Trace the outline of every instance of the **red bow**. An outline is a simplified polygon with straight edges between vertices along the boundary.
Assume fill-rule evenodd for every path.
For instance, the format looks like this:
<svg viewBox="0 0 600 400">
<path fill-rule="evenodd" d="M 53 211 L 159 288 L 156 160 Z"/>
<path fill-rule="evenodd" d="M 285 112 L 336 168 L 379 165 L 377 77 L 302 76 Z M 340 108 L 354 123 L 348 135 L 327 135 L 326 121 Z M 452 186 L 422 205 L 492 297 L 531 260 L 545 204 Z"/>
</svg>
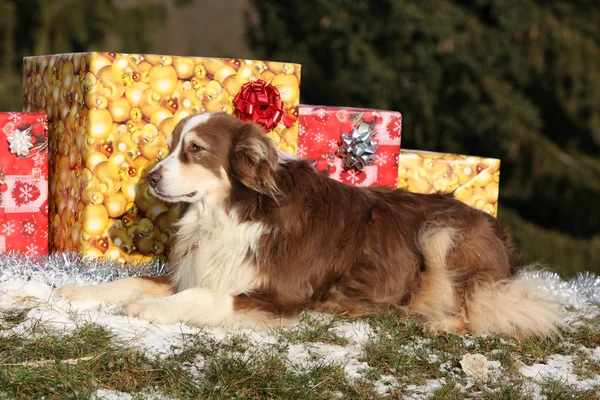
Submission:
<svg viewBox="0 0 600 400">
<path fill-rule="evenodd" d="M 258 80 L 254 82 L 249 82 L 243 85 L 241 91 L 237 94 L 233 100 L 236 106 L 236 114 L 238 118 L 244 121 L 253 121 L 263 126 L 265 130 L 269 131 L 276 127 L 278 123 L 283 117 L 283 103 L 280 97 L 280 93 L 273 85 L 269 84 L 262 80 Z"/>
</svg>

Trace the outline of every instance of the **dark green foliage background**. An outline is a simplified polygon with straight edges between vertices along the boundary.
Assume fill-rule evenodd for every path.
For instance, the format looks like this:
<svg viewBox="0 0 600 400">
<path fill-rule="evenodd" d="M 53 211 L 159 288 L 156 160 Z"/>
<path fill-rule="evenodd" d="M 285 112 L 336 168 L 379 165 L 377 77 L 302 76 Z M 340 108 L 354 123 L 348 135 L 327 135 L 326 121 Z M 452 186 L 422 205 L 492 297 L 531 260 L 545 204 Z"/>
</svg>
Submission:
<svg viewBox="0 0 600 400">
<path fill-rule="evenodd" d="M 401 111 L 404 117 L 403 148 L 407 148 L 495 157 L 502 159 L 499 218 L 511 227 L 526 261 L 543 261 L 566 275 L 585 270 L 600 272 L 600 46 L 600 3 L 592 0 L 513 0 L 481 0 L 461 1 L 439 0 L 410 1 L 406 0 L 252 0 L 256 13 L 248 31 L 248 37 L 259 58 L 302 62 L 302 103 L 374 107 Z"/>
<path fill-rule="evenodd" d="M 596 0 L 285 0 L 220 0 L 218 7 L 230 6 L 232 15 L 249 6 L 247 27 L 215 20 L 212 26 L 190 26 L 199 41 L 222 42 L 223 54 L 178 54 L 202 56 L 237 56 L 225 52 L 233 46 L 235 34 L 245 30 L 253 57 L 302 63 L 302 103 L 354 106 L 400 110 L 404 115 L 403 148 L 450 152 L 501 158 L 500 219 L 509 225 L 526 261 L 542 261 L 565 276 L 584 270 L 600 272 L 600 3 Z M 180 28 L 177 20 L 169 21 L 169 11 L 181 6 L 205 13 L 217 10 L 217 2 L 201 0 L 0 0 L 0 111 L 21 110 L 22 56 L 89 50 L 144 52 L 164 51 L 151 38 L 158 28 L 168 23 L 171 30 Z M 108 36 L 118 39 L 120 46 L 104 47 Z M 200 46 L 189 43 L 190 52 Z M 224 34 L 217 28 L 228 24 Z"/>
</svg>

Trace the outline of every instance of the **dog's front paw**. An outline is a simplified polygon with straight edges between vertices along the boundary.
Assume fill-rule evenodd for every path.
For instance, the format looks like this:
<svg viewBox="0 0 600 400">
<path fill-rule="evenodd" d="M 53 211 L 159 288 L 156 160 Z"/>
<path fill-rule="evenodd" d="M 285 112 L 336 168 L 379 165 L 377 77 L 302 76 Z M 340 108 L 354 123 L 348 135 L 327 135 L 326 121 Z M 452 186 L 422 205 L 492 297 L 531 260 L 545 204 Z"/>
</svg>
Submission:
<svg viewBox="0 0 600 400">
<path fill-rule="evenodd" d="M 129 316 L 149 321 L 158 324 L 166 325 L 169 324 L 175 324 L 179 322 L 177 318 L 176 312 L 165 307 L 157 301 L 153 299 L 147 299 L 145 300 L 141 300 L 135 301 L 122 305 L 122 311 Z"/>
<path fill-rule="evenodd" d="M 75 286 L 71 284 L 63 284 L 56 292 L 58 296 L 71 301 L 77 302 L 98 301 L 102 300 L 98 296 L 97 290 L 92 286 Z"/>
</svg>

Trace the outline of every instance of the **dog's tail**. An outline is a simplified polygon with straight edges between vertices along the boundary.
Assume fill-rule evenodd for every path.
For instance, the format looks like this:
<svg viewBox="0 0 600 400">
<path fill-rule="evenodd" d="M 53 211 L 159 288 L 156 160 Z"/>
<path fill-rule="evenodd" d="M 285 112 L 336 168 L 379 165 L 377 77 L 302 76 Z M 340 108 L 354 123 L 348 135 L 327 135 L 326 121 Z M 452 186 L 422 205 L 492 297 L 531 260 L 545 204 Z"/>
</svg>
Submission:
<svg viewBox="0 0 600 400">
<path fill-rule="evenodd" d="M 528 277 L 521 272 L 514 277 L 503 281 L 482 284 L 477 287 L 472 287 L 465 297 L 465 303 L 469 328 L 474 333 L 496 333 L 518 338 L 522 338 L 536 336 L 540 337 L 559 334 L 559 327 L 564 324 L 563 317 L 564 309 L 556 302 L 552 296 L 539 288 L 542 282 Z"/>
</svg>

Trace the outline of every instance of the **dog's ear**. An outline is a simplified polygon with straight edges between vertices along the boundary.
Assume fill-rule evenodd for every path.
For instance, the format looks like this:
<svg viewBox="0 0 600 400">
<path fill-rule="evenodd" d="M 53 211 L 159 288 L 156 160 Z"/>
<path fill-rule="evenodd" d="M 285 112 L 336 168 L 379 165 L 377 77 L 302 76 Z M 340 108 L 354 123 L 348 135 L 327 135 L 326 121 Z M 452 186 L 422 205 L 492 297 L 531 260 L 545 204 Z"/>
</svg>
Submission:
<svg viewBox="0 0 600 400">
<path fill-rule="evenodd" d="M 272 140 L 262 132 L 261 128 L 253 123 L 245 123 L 243 129 L 245 130 L 239 136 L 239 140 L 234 145 L 230 159 L 231 171 L 232 176 L 245 186 L 263 194 L 274 196 L 278 191 L 275 179 L 276 169 L 278 165 L 278 151 Z"/>
</svg>

